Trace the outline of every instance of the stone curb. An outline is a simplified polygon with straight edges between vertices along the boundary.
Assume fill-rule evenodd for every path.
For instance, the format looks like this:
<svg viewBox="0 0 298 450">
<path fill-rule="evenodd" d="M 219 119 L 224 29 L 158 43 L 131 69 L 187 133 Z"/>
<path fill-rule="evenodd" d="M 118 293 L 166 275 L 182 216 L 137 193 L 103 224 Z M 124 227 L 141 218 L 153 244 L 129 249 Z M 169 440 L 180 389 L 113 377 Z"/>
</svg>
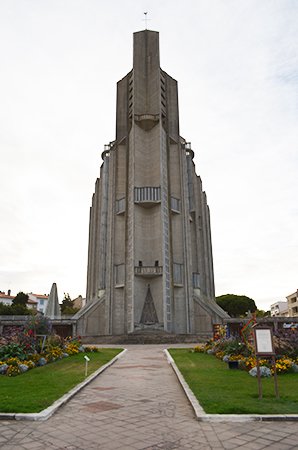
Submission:
<svg viewBox="0 0 298 450">
<path fill-rule="evenodd" d="M 221 422 L 241 422 L 264 421 L 298 421 L 298 414 L 264 415 L 253 414 L 249 415 L 245 414 L 206 414 L 181 373 L 167 349 L 165 349 L 164 352 L 167 358 L 168 362 L 172 367 L 187 397 L 191 405 L 194 410 L 196 417 L 198 421 Z"/>
<path fill-rule="evenodd" d="M 42 411 L 38 413 L 0 413 L 0 420 L 21 420 L 40 421 L 44 421 L 50 418 L 60 407 L 66 403 L 83 388 L 104 371 L 113 364 L 121 357 L 126 353 L 127 349 L 124 350 L 103 366 L 93 373 L 82 382 L 76 386 L 57 400 L 50 406 Z"/>
</svg>

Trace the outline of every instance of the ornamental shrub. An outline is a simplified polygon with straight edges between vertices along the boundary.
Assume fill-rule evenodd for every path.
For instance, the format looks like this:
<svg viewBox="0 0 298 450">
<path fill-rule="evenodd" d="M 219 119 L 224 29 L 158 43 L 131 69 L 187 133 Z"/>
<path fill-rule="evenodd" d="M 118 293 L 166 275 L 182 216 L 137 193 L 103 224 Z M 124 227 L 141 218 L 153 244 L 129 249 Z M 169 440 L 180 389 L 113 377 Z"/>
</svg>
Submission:
<svg viewBox="0 0 298 450">
<path fill-rule="evenodd" d="M 26 358 L 26 354 L 23 345 L 18 343 L 17 343 L 12 342 L 7 344 L 0 347 L 0 360 L 4 360 L 4 361 L 10 358 L 16 357 L 20 360 L 24 360 Z"/>
<path fill-rule="evenodd" d="M 204 353 L 205 351 L 205 344 L 199 344 L 194 347 L 194 352 L 200 353 Z M 86 351 L 88 351 L 87 349 Z"/>
<path fill-rule="evenodd" d="M 230 355 L 229 357 L 229 361 L 240 361 L 245 360 L 245 357 L 241 354 L 238 354 L 234 355 Z"/>
<path fill-rule="evenodd" d="M 6 361 L 6 362 L 9 366 L 13 366 L 18 367 L 18 366 L 21 362 L 18 358 L 14 357 L 12 358 L 8 358 Z"/>
<path fill-rule="evenodd" d="M 242 363 L 242 367 L 246 370 L 248 371 L 257 365 L 256 357 L 255 356 L 251 356 L 249 357 L 244 359 Z M 260 359 L 259 362 L 260 366 L 268 366 L 268 361 L 264 359 Z"/>
<path fill-rule="evenodd" d="M 223 359 L 224 355 L 224 352 L 222 351 L 217 351 L 215 354 L 215 356 L 219 359 Z"/>
<path fill-rule="evenodd" d="M 276 370 L 278 374 L 286 373 L 292 370 L 293 361 L 291 359 L 284 357 L 276 360 Z M 272 373 L 274 372 L 273 366 L 271 369 Z"/>
<path fill-rule="evenodd" d="M 238 355 L 243 354 L 241 355 L 247 354 L 247 348 L 244 342 L 243 342 L 236 338 L 232 338 L 228 339 L 224 349 L 224 352 L 227 354 L 234 355 Z"/>
<path fill-rule="evenodd" d="M 298 328 L 294 329 L 280 330 L 274 334 L 274 344 L 275 350 L 277 355 L 282 356 L 286 356 L 290 357 L 294 359 L 298 357 Z"/>
<path fill-rule="evenodd" d="M 49 349 L 53 347 L 55 348 L 60 347 L 62 350 L 64 343 L 64 342 L 63 338 L 56 334 L 54 334 L 49 336 L 48 337 L 46 343 L 46 349 Z"/>
<path fill-rule="evenodd" d="M 21 371 L 18 365 L 17 366 L 13 365 L 8 365 L 7 372 L 6 370 L 6 375 L 12 377 L 12 376 L 16 376 L 20 374 L 21 372 Z"/>
<path fill-rule="evenodd" d="M 80 351 L 84 351 L 84 347 L 82 347 L 81 343 L 80 336 L 73 338 L 69 337 L 65 339 L 66 343 L 64 347 L 65 352 L 69 354 L 69 355 L 73 355 L 79 353 Z"/>
<path fill-rule="evenodd" d="M 27 369 L 32 369 L 37 366 L 36 365 L 32 360 L 26 360 L 22 362 L 24 363 L 22 364 L 24 364 L 29 368 Z"/>
<path fill-rule="evenodd" d="M 79 345 L 77 343 L 73 342 L 74 343 L 70 343 L 66 345 L 65 349 L 66 353 L 68 353 L 70 355 L 78 354 L 79 352 Z"/>
<path fill-rule="evenodd" d="M 56 360 L 62 358 L 63 351 L 62 350 L 60 347 L 54 347 L 50 348 L 47 348 L 45 352 L 46 360 L 47 358 L 48 362 L 51 362 Z"/>
<path fill-rule="evenodd" d="M 34 354 L 29 354 L 27 355 L 27 359 L 28 361 L 32 361 L 35 365 L 38 365 L 38 362 L 41 356 L 40 354 L 36 353 Z"/>
<path fill-rule="evenodd" d="M 35 336 L 38 335 L 51 335 L 52 328 L 52 324 L 50 320 L 46 317 L 40 315 L 36 315 L 29 318 L 26 323 L 24 328 L 24 332 L 29 335 Z"/>
</svg>

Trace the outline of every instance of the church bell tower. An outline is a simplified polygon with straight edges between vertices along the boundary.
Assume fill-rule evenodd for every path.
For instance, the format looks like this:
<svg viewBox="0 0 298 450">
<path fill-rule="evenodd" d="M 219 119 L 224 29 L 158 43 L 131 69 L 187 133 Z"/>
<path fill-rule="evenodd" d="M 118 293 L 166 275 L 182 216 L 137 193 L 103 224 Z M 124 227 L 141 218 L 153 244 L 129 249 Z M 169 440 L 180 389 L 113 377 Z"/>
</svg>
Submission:
<svg viewBox="0 0 298 450">
<path fill-rule="evenodd" d="M 116 138 L 103 150 L 100 176 L 96 183 L 90 214 L 89 245 L 87 280 L 87 305 L 78 315 L 81 335 L 120 335 L 141 332 L 154 332 L 182 334 L 204 334 L 212 332 L 212 324 L 221 321 L 225 314 L 214 301 L 214 283 L 209 210 L 200 177 L 195 174 L 194 153 L 189 142 L 180 136 L 177 82 L 160 68 L 159 43 L 159 33 L 146 30 L 134 34 L 133 57 L 133 69 L 117 85 Z"/>
</svg>

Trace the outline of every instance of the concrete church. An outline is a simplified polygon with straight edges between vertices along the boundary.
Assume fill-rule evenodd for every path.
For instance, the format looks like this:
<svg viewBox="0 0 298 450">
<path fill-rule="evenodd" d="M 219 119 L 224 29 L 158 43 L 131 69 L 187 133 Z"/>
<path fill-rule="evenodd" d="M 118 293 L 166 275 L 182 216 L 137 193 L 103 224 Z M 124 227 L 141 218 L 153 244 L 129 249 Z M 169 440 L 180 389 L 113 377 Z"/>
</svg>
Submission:
<svg viewBox="0 0 298 450">
<path fill-rule="evenodd" d="M 213 323 L 221 323 L 226 314 L 214 301 L 214 281 L 209 211 L 200 176 L 196 176 L 192 146 L 179 134 L 179 120 L 177 82 L 160 68 L 159 47 L 159 33 L 147 30 L 134 33 L 133 68 L 117 85 L 116 139 L 104 148 L 99 180 L 97 179 L 90 212 L 89 249 L 87 279 L 87 304 L 77 315 L 78 333 L 85 336 L 112 335 L 123 335 L 138 333 L 206 334 L 212 332 Z"/>
</svg>

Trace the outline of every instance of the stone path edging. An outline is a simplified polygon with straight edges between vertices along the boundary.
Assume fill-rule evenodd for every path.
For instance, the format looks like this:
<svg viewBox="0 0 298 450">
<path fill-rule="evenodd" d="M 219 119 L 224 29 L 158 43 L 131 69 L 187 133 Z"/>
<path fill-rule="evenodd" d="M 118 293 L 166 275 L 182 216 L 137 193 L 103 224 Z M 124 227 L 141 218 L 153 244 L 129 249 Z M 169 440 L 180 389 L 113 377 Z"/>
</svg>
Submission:
<svg viewBox="0 0 298 450">
<path fill-rule="evenodd" d="M 124 350 L 114 357 L 114 358 L 94 372 L 82 382 L 73 388 L 57 400 L 51 405 L 47 408 L 38 413 L 0 413 L 0 420 L 21 420 L 40 421 L 44 421 L 50 418 L 60 407 L 66 403 L 83 388 L 104 371 L 113 364 L 121 357 L 126 353 L 127 349 L 125 348 Z"/>
<path fill-rule="evenodd" d="M 191 405 L 194 410 L 196 417 L 198 421 L 226 422 L 241 422 L 264 421 L 298 421 L 298 414 L 264 415 L 253 414 L 249 415 L 245 414 L 206 414 L 181 373 L 172 357 L 167 349 L 165 349 L 164 352 L 170 365 L 171 365 Z"/>
</svg>

